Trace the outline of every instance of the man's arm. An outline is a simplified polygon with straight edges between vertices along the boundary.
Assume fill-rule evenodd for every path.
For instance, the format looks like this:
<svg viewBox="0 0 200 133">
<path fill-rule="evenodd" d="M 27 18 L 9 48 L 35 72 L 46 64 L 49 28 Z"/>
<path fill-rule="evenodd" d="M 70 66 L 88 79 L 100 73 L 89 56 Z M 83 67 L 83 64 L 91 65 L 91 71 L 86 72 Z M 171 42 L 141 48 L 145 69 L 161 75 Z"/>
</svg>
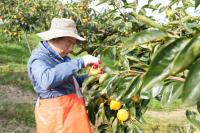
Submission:
<svg viewBox="0 0 200 133">
<path fill-rule="evenodd" d="M 67 62 L 64 62 L 59 64 L 54 67 L 53 68 L 48 65 L 45 62 L 45 61 L 37 59 L 33 61 L 32 60 L 31 66 L 30 64 L 32 74 L 35 79 L 43 88 L 50 89 L 55 87 L 58 86 L 63 83 L 63 81 L 67 80 L 67 78 L 75 73 L 84 67 L 84 63 L 82 58 L 77 58 L 79 59 L 74 59 Z"/>
</svg>

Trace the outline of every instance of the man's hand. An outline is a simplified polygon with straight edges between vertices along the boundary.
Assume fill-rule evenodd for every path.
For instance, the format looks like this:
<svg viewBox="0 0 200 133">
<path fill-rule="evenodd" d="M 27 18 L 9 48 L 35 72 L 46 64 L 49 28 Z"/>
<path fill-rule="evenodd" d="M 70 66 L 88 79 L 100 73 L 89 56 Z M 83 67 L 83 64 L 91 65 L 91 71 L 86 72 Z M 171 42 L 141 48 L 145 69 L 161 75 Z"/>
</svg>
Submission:
<svg viewBox="0 0 200 133">
<path fill-rule="evenodd" d="M 98 58 L 91 55 L 86 55 L 82 57 L 84 61 L 84 66 L 86 67 L 91 64 L 96 64 L 98 66 L 100 64 L 101 64 L 100 58 L 99 60 Z"/>
</svg>

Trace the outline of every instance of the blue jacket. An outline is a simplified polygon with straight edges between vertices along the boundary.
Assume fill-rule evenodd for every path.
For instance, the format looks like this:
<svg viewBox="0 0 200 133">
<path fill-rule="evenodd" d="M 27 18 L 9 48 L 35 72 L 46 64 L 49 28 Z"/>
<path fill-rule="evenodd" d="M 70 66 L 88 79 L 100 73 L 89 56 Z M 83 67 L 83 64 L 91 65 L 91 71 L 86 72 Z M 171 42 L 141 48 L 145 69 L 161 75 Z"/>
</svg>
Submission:
<svg viewBox="0 0 200 133">
<path fill-rule="evenodd" d="M 73 80 L 73 74 L 75 76 L 80 86 L 81 86 L 84 80 L 87 76 L 88 75 L 78 76 L 75 73 L 84 67 L 84 63 L 82 58 L 72 59 L 71 60 L 68 56 L 62 57 L 49 46 L 47 41 L 41 41 L 37 48 L 33 51 L 30 58 L 29 57 L 27 68 L 28 66 L 28 74 L 30 79 L 31 79 L 34 89 L 39 97 L 44 99 L 49 98 L 51 98 L 65 95 L 73 93 L 75 93 L 75 88 Z"/>
</svg>

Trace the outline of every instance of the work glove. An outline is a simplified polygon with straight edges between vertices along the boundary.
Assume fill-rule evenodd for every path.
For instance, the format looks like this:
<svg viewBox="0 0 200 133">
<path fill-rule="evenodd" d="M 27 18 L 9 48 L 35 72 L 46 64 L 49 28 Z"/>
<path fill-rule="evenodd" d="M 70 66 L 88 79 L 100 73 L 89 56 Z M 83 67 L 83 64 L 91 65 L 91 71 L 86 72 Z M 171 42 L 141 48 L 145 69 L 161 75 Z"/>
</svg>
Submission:
<svg viewBox="0 0 200 133">
<path fill-rule="evenodd" d="M 101 62 L 100 59 L 91 55 L 86 55 L 82 57 L 84 62 L 84 65 L 85 67 L 89 65 L 94 64 L 98 65 L 102 63 Z"/>
</svg>

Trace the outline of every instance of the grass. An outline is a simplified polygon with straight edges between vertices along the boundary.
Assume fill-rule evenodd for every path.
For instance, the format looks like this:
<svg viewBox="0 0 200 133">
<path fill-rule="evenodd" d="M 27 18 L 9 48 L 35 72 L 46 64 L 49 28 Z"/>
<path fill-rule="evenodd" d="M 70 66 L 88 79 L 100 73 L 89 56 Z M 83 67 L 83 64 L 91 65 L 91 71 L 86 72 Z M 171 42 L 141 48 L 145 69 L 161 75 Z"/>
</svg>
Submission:
<svg viewBox="0 0 200 133">
<path fill-rule="evenodd" d="M 28 58 L 29 53 L 23 43 L 22 44 L 18 43 L 19 44 L 2 43 L 0 46 L 1 59 L 1 63 L 7 64 L 8 63 L 12 63 L 10 62 L 20 64 L 25 64 L 26 62 L 27 56 Z"/>
<path fill-rule="evenodd" d="M 145 133 L 191 133 L 195 130 L 190 124 L 189 125 L 187 121 L 166 121 L 153 118 L 155 117 L 145 116 L 146 124 L 144 124 L 142 128 L 143 128 L 144 132 Z"/>
<path fill-rule="evenodd" d="M 23 40 L 19 42 L 17 41 L 12 41 L 6 42 L 4 36 L 1 36 L 0 39 L 0 44 L 1 42 L 0 49 L 0 74 L 0 84 L 5 85 L 11 85 L 16 86 L 22 89 L 27 90 L 33 91 L 33 88 L 29 79 L 28 80 L 27 71 L 27 66 L 26 68 L 27 61 L 30 55 L 27 45 L 27 43 Z M 28 38 L 28 40 L 32 49 L 37 45 L 40 39 L 37 36 L 33 35 L 29 35 Z"/>
<path fill-rule="evenodd" d="M 169 112 L 172 111 L 179 109 L 180 109 L 184 108 L 181 106 L 181 100 L 177 100 L 170 105 L 164 106 L 163 106 L 161 102 L 155 99 L 151 99 L 151 100 L 148 106 L 149 107 L 148 110 L 161 111 Z"/>
<path fill-rule="evenodd" d="M 34 105 L 26 103 L 18 103 L 6 102 L 2 102 L 4 103 L 0 103 L 0 132 L 4 133 L 11 132 L 18 132 L 29 133 L 31 129 L 33 129 L 35 126 L 35 122 L 33 110 L 34 110 Z"/>
<path fill-rule="evenodd" d="M 26 103 L 18 103 L 6 102 L 2 102 L 4 103 L 0 103 L 0 118 L 2 119 L 6 119 L 8 121 L 14 120 L 21 124 L 24 124 L 28 126 L 32 126 L 31 127 L 35 126 L 34 121 L 35 121 L 34 118 L 33 111 L 34 109 L 34 105 Z"/>
</svg>

